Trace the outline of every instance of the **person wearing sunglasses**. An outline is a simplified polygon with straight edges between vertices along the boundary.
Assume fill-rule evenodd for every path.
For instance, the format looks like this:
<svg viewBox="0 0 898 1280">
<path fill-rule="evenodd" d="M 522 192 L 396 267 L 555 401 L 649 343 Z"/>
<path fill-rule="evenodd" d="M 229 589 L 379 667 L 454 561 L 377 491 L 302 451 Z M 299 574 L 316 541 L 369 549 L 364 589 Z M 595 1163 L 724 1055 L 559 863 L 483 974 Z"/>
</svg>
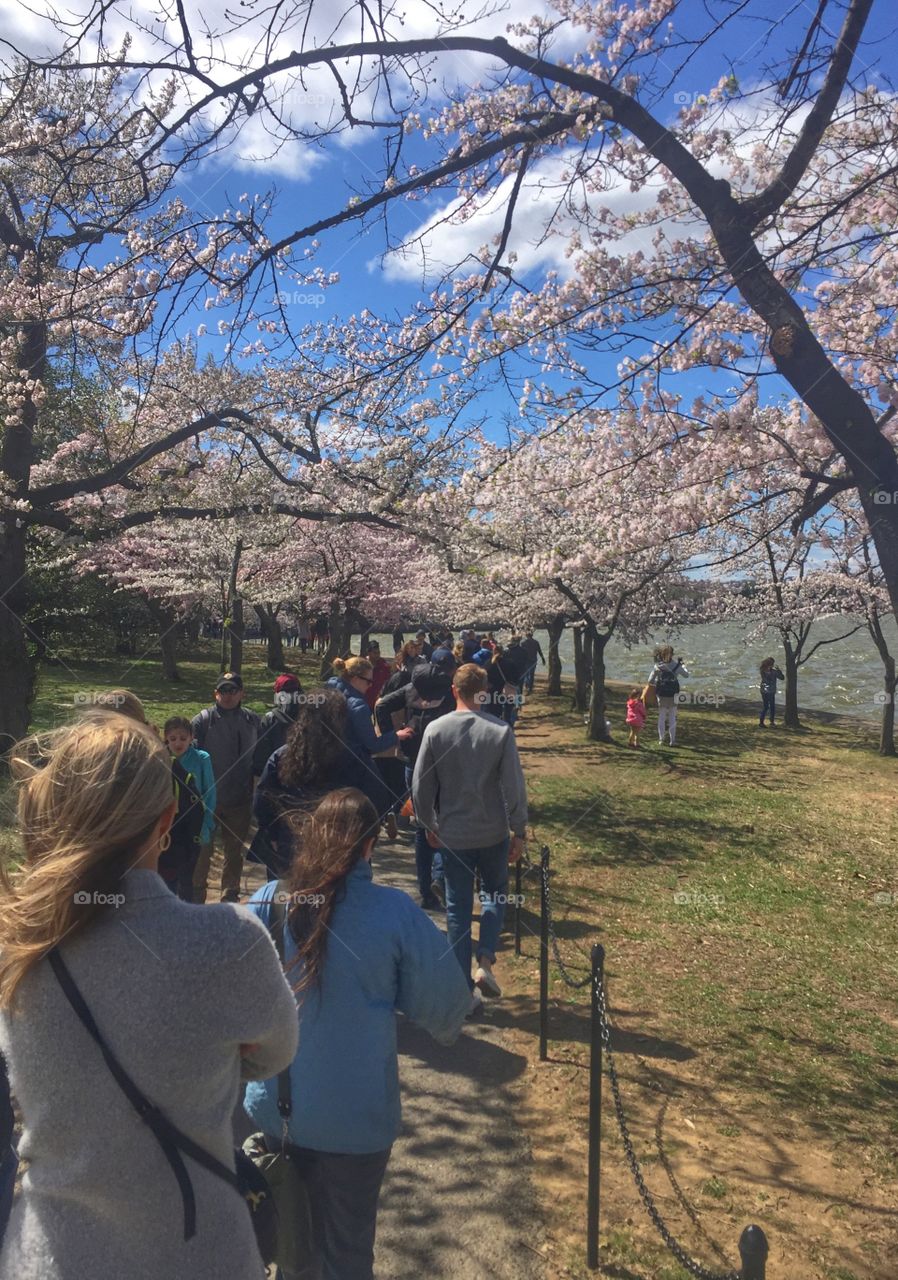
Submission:
<svg viewBox="0 0 898 1280">
<path fill-rule="evenodd" d="M 326 684 L 342 693 L 347 702 L 348 718 L 346 744 L 360 763 L 368 780 L 365 790 L 369 797 L 376 797 L 375 804 L 380 820 L 393 821 L 387 829 L 391 837 L 395 837 L 395 818 L 392 813 L 394 797 L 383 781 L 373 757 L 394 748 L 412 736 L 414 731 L 409 727 L 388 731 L 378 736 L 374 729 L 371 710 L 365 697 L 374 679 L 372 663 L 361 657 L 350 657 L 346 659 L 336 658 L 332 665 L 333 674 Z"/>
</svg>

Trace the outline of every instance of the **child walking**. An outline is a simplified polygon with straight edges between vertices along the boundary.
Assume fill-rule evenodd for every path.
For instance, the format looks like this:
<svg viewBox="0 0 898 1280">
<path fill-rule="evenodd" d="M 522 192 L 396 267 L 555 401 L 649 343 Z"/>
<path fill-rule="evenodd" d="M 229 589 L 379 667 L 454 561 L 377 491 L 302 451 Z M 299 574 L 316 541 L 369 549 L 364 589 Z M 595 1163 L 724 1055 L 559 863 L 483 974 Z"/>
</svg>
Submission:
<svg viewBox="0 0 898 1280">
<path fill-rule="evenodd" d="M 177 896 L 185 902 L 193 902 L 193 876 L 201 845 L 212 840 L 215 824 L 216 790 L 210 754 L 193 746 L 193 726 L 185 717 L 171 717 L 164 724 L 164 738 L 172 757 L 172 772 L 178 811 L 170 829 L 170 846 L 159 856 L 158 873 Z"/>
<path fill-rule="evenodd" d="M 776 665 L 774 657 L 766 657 L 760 665 L 760 688 L 762 699 L 762 707 L 759 721 L 759 725 L 763 727 L 768 712 L 771 726 L 775 725 L 775 716 L 777 680 L 785 680 L 784 675 Z"/>
<path fill-rule="evenodd" d="M 642 693 L 639 688 L 635 687 L 630 690 L 628 698 L 626 712 L 626 722 L 629 728 L 628 746 L 638 748 L 639 744 L 638 738 L 646 719 L 646 707 L 642 697 Z"/>
</svg>

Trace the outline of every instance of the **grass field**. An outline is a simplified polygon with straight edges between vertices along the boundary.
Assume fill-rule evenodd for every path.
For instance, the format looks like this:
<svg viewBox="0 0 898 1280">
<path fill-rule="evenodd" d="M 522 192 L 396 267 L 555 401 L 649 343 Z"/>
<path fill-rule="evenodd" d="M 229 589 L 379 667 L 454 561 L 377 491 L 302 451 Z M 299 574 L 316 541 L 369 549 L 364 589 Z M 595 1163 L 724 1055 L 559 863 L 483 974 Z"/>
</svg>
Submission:
<svg viewBox="0 0 898 1280">
<path fill-rule="evenodd" d="M 753 1218 L 769 1229 L 781 1265 L 770 1276 L 848 1280 L 894 1275 L 898 1171 L 898 1022 L 895 1004 L 898 885 L 895 790 L 898 766 L 875 753 L 875 728 L 830 717 L 812 717 L 804 733 L 759 728 L 754 707 L 690 708 L 681 713 L 677 748 L 658 748 L 651 717 L 639 751 L 587 743 L 567 700 L 535 699 L 527 709 L 518 735 L 528 779 L 534 836 L 551 847 L 556 918 L 566 960 L 583 973 L 590 942 L 604 943 L 619 1048 L 640 1147 L 676 1220 L 707 1262 L 720 1262 L 699 1230 L 711 1223 L 732 1264 L 740 1228 Z M 586 998 L 563 987 L 553 963 L 556 1035 L 568 1045 L 552 1049 L 565 1080 L 559 1141 L 570 1155 L 574 1183 L 585 1107 Z M 685 1272 L 654 1254 L 627 1176 L 612 1180 L 606 1249 L 620 1276 L 680 1277 Z M 609 716 L 623 742 L 624 694 L 611 692 Z M 532 961 L 515 964 L 517 991 L 533 989 Z M 582 1235 L 582 1203 L 571 1201 L 573 1236 Z M 620 1150 L 607 1119 L 610 1149 L 620 1166 Z M 529 928 L 538 928 L 534 881 Z M 539 1107 L 536 1124 L 550 1119 Z"/>
<path fill-rule="evenodd" d="M 618 745 L 589 744 L 567 698 L 548 700 L 538 692 L 524 711 L 518 734 L 531 798 L 532 858 L 543 841 L 551 847 L 556 921 L 563 954 L 580 974 L 593 941 L 605 944 L 617 1052 L 636 1144 L 662 1209 L 691 1251 L 721 1271 L 737 1262 L 734 1245 L 742 1225 L 757 1220 L 771 1236 L 770 1280 L 885 1280 L 893 1276 L 898 1217 L 898 1017 L 895 1003 L 898 926 L 896 763 L 875 754 L 876 727 L 827 716 L 809 717 L 806 732 L 758 729 L 755 708 L 736 704 L 684 710 L 677 749 L 657 747 L 649 720 L 640 752 L 623 747 L 623 691 L 611 689 L 609 705 Z M 524 956 L 500 956 L 505 997 L 492 1015 L 534 1063 L 535 1077 L 521 1116 L 531 1133 L 536 1175 L 547 1192 L 553 1275 L 583 1276 L 583 1243 L 588 1021 L 587 998 L 564 987 L 552 963 L 552 1061 L 536 1065 L 537 883 L 527 876 Z M 157 724 L 174 712 L 191 715 L 210 702 L 218 662 L 212 646 L 181 664 L 182 684 L 163 686 L 156 659 L 72 661 L 42 670 L 33 716 L 38 729 L 66 722 L 85 693 L 122 684 L 136 692 Z M 623 1280 L 681 1280 L 685 1273 L 659 1246 L 623 1165 L 611 1110 L 606 1105 L 602 1213 L 604 1274 Z M 244 672 L 248 705 L 260 711 L 271 703 L 272 674 L 264 668 L 264 648 L 249 645 Z M 304 680 L 314 682 L 317 662 L 288 651 Z M 15 853 L 14 835 L 5 830 L 6 853 Z"/>
</svg>

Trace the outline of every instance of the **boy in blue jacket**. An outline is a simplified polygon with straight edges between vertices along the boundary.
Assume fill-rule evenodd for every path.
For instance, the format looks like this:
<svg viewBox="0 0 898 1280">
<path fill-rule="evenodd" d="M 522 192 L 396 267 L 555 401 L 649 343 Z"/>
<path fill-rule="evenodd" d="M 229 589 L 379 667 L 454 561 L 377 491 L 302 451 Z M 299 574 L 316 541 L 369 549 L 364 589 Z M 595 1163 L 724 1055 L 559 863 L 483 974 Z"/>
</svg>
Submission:
<svg viewBox="0 0 898 1280">
<path fill-rule="evenodd" d="M 216 789 L 210 754 L 194 746 L 192 723 L 184 717 L 173 717 L 164 722 L 164 739 L 172 755 L 173 784 L 178 807 L 175 819 L 170 829 L 171 844 L 159 857 L 158 872 L 177 896 L 187 902 L 193 902 L 193 876 L 201 844 L 212 840 L 215 823 Z"/>
</svg>

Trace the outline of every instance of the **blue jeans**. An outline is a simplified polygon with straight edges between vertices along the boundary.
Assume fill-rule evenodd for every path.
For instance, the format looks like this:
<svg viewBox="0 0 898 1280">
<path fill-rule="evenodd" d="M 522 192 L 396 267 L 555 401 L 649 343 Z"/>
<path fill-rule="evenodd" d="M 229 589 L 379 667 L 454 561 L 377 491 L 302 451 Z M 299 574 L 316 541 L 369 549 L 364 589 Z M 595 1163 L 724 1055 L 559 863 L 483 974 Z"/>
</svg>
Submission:
<svg viewBox="0 0 898 1280">
<path fill-rule="evenodd" d="M 441 850 L 432 848 L 428 842 L 425 829 L 419 826 L 415 833 L 415 858 L 418 887 L 422 898 L 431 898 L 431 884 L 435 881 L 441 884 L 444 880 L 443 860 Z M 411 792 L 413 768 L 406 765 L 405 776 L 407 792 Z"/>
<path fill-rule="evenodd" d="M 764 723 L 765 717 L 769 712 L 770 721 L 771 725 L 775 723 L 775 714 L 776 696 L 775 691 L 762 690 L 762 709 L 760 719 L 760 723 Z"/>
<path fill-rule="evenodd" d="M 468 983 L 473 988 L 471 974 L 472 944 L 471 935 L 475 875 L 479 870 L 481 883 L 481 908 L 479 941 L 476 954 L 478 961 L 483 957 L 494 963 L 503 922 L 508 888 L 508 867 L 509 837 L 490 847 L 457 850 L 444 849 L 443 863 L 446 886 L 446 910 L 448 938 Z"/>
</svg>

